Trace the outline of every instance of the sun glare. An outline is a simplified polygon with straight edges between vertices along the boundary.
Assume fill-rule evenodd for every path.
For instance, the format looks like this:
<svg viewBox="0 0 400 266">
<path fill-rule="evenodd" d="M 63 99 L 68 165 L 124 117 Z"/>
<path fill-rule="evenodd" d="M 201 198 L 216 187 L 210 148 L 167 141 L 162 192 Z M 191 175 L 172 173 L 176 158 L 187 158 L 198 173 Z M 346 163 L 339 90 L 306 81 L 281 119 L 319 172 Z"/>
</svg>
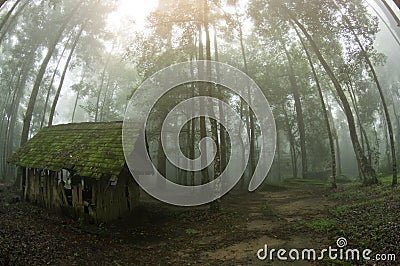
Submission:
<svg viewBox="0 0 400 266">
<path fill-rule="evenodd" d="M 109 20 L 112 27 L 120 27 L 123 22 L 124 24 L 127 20 L 135 22 L 135 27 L 139 28 L 143 28 L 145 24 L 146 18 L 149 14 L 152 11 L 156 8 L 158 4 L 158 0 L 120 0 L 118 7 L 115 13 L 110 16 Z"/>
</svg>

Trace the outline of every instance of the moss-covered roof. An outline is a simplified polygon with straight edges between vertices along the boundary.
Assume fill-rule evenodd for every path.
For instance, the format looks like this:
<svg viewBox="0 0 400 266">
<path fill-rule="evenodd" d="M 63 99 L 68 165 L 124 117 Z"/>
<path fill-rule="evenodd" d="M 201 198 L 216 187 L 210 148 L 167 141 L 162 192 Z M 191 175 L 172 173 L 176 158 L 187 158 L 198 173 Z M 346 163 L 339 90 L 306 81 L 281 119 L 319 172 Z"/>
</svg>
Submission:
<svg viewBox="0 0 400 266">
<path fill-rule="evenodd" d="M 78 175 L 85 177 L 100 178 L 105 175 L 110 176 L 118 176 L 124 166 L 125 161 L 122 144 L 122 122 L 110 122 L 108 123 L 81 123 L 58 125 L 43 129 L 27 142 L 18 149 L 8 160 L 9 163 L 29 168 L 44 169 L 55 171 L 59 171 L 63 169 L 72 171 Z"/>
</svg>

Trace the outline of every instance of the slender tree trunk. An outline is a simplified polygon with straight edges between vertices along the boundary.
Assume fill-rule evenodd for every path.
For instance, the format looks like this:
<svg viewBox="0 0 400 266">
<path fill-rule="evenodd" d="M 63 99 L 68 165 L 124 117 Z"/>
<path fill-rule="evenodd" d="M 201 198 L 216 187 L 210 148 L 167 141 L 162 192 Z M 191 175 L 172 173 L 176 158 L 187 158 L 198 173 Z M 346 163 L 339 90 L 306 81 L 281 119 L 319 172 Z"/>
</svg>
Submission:
<svg viewBox="0 0 400 266">
<path fill-rule="evenodd" d="M 100 121 L 104 121 L 104 108 L 106 107 L 108 95 L 109 94 L 110 84 L 111 77 L 108 77 L 108 79 L 106 87 L 102 104 L 100 112 Z M 118 84 L 115 84 L 113 89 L 111 90 L 113 91 L 117 88 Z M 107 118 L 107 115 L 106 116 Z"/>
<path fill-rule="evenodd" d="M 1 146 L 0 146 L 2 151 L 1 156 L 0 178 L 4 179 L 4 177 L 9 177 L 7 160 L 8 156 L 7 151 L 9 144 L 8 140 L 9 136 L 9 132 L 11 120 L 14 115 L 13 109 L 14 111 L 13 105 L 16 101 L 17 96 L 18 92 L 18 89 L 14 89 L 13 91 L 10 90 L 7 94 L 4 109 L 4 113 L 2 118 L 0 131 L 0 135 L 5 137 L 1 139 Z M 20 71 L 18 76 L 17 85 L 21 79 L 22 71 Z M 11 82 L 14 78 L 15 74 L 14 74 L 11 80 Z M 8 102 L 12 102 L 7 107 Z M 4 135 L 3 133 L 4 130 Z"/>
<path fill-rule="evenodd" d="M 0 3 L 0 8 L 5 4 L 7 0 L 1 0 Z"/>
<path fill-rule="evenodd" d="M 377 176 L 375 171 L 369 163 L 362 151 L 357 135 L 354 118 L 352 112 L 350 105 L 347 99 L 340 83 L 337 79 L 333 71 L 327 62 L 322 55 L 318 47 L 313 38 L 304 26 L 304 25 L 299 22 L 289 10 L 287 10 L 288 13 L 293 22 L 297 25 L 306 37 L 310 44 L 314 52 L 317 56 L 321 64 L 325 70 L 332 82 L 343 105 L 347 119 L 351 138 L 354 150 L 356 155 L 357 161 L 365 178 L 364 184 L 374 184 L 378 183 Z"/>
<path fill-rule="evenodd" d="M 397 185 L 397 170 L 396 153 L 394 137 L 392 124 L 389 111 L 386 103 L 386 99 L 384 94 L 376 72 L 374 67 L 367 52 L 361 42 L 350 21 L 348 17 L 344 15 L 343 17 L 350 28 L 354 37 L 356 42 L 359 46 L 366 62 L 370 69 L 370 72 L 377 87 L 380 97 L 382 104 L 387 125 L 387 129 L 389 134 L 392 162 L 392 186 Z"/>
<path fill-rule="evenodd" d="M 71 122 L 74 123 L 75 116 L 78 102 L 80 94 L 80 90 L 78 90 L 77 93 L 74 105 L 72 117 Z"/>
<path fill-rule="evenodd" d="M 52 89 L 53 84 L 60 64 L 66 50 L 69 42 L 72 37 L 72 34 L 71 34 L 65 45 L 61 54 L 58 61 L 53 73 L 49 86 L 48 91 L 46 97 L 42 119 L 40 124 L 40 128 L 43 128 L 44 124 L 45 116 L 46 118 L 47 107 Z"/>
<path fill-rule="evenodd" d="M 157 157 L 157 169 L 162 176 L 167 177 L 166 160 L 166 156 L 164 152 L 161 140 L 161 136 L 158 142 Z M 161 189 L 165 188 L 166 184 L 166 180 L 164 178 L 157 183 L 157 186 Z"/>
<path fill-rule="evenodd" d="M 276 141 L 277 145 L 276 148 L 277 154 L 277 158 L 278 162 L 277 163 L 278 177 L 279 181 L 282 181 L 281 160 L 281 152 L 280 133 L 278 128 L 277 127 L 276 135 L 277 139 Z"/>
<path fill-rule="evenodd" d="M 325 102 L 323 95 L 322 90 L 318 76 L 316 70 L 312 61 L 311 56 L 301 36 L 296 27 L 294 27 L 297 34 L 300 40 L 304 50 L 315 80 L 317 89 L 321 104 L 324 118 L 327 130 L 330 147 L 331 157 L 331 168 L 332 182 L 332 186 L 333 188 L 337 188 L 336 179 L 336 157 L 334 141 L 332 132 L 331 127 L 329 121 L 328 111 Z"/>
<path fill-rule="evenodd" d="M 330 122 L 334 139 L 335 140 L 336 154 L 336 158 L 337 170 L 339 175 L 342 174 L 342 166 L 341 159 L 340 144 L 338 135 L 338 131 L 335 125 L 335 121 L 333 117 L 331 108 L 329 104 L 327 104 L 328 111 L 329 117 L 331 122 Z"/>
<path fill-rule="evenodd" d="M 193 119 L 190 122 L 190 136 L 191 136 L 189 152 L 190 159 L 194 160 L 195 158 L 195 150 L 196 130 L 196 121 L 197 120 Z M 190 60 L 191 68 L 191 75 L 193 81 L 194 79 L 193 62 L 193 58 L 196 53 L 195 48 L 196 50 L 195 44 L 194 46 L 194 50 Z M 191 85 L 191 94 L 192 92 L 191 98 L 195 97 L 196 93 L 196 87 L 194 82 L 192 82 Z M 190 175 L 190 185 L 194 186 L 195 182 L 195 173 L 196 172 L 192 171 Z M 191 168 L 193 169 L 194 165 L 192 163 Z M 193 116 L 193 110 L 191 110 L 192 112 L 192 118 Z"/>
<path fill-rule="evenodd" d="M 392 105 L 394 115 L 395 115 L 396 126 L 397 136 L 396 141 L 397 139 L 397 150 L 398 148 L 397 156 L 398 156 L 397 160 L 400 161 L 400 156 L 399 158 L 400 150 L 400 118 L 398 114 L 396 112 L 394 101 Z"/>
<path fill-rule="evenodd" d="M 348 87 L 349 93 L 353 106 L 356 116 L 359 126 L 360 132 L 360 136 L 362 147 L 365 153 L 365 146 L 366 144 L 367 150 L 367 152 L 369 163 L 372 164 L 372 151 L 369 139 L 362 122 L 358 106 L 358 104 L 354 90 L 354 89 L 351 85 L 349 86 Z M 365 141 L 365 145 L 364 144 Z"/>
<path fill-rule="evenodd" d="M 204 50 L 202 36 L 202 28 L 200 24 L 198 25 L 199 37 L 199 54 L 198 59 L 200 60 L 204 60 Z M 208 136 L 207 135 L 206 124 L 206 120 L 204 116 L 199 117 L 200 123 L 200 138 L 203 139 Z M 209 182 L 210 180 L 208 172 L 208 168 L 201 170 L 202 176 L 202 183 L 204 184 Z M 205 165 L 206 159 L 205 154 L 207 154 L 207 149 L 206 145 L 202 144 L 202 149 L 204 153 L 202 159 L 202 164 Z M 199 84 L 199 95 L 202 96 L 206 96 L 204 92 L 205 88 L 204 84 Z M 205 109 L 205 105 L 204 101 L 200 101 L 200 113 L 204 113 Z M 200 80 L 204 75 L 204 71 L 203 66 L 199 66 L 199 74 Z"/>
<path fill-rule="evenodd" d="M 285 107 L 283 103 L 282 109 L 283 108 L 288 135 L 290 146 L 290 150 L 292 165 L 293 178 L 297 178 L 298 177 L 297 158 L 296 147 L 295 140 L 294 136 L 292 132 L 292 126 L 289 120 L 289 117 Z"/>
<path fill-rule="evenodd" d="M 227 158 L 226 135 L 223 127 L 221 123 L 219 131 L 220 145 L 220 167 L 221 172 L 224 170 L 227 165 Z M 215 61 L 218 62 L 219 60 L 218 44 L 217 35 L 217 30 L 214 24 L 214 53 Z M 222 121 L 220 122 L 224 123 L 226 121 L 225 119 L 225 115 L 223 111 L 223 109 L 222 102 L 220 102 L 219 105 L 219 116 Z M 223 97 L 222 92 L 222 88 L 218 86 L 218 94 L 219 100 L 222 101 Z M 219 66 L 218 65 L 216 71 L 218 82 L 219 80 Z"/>
<path fill-rule="evenodd" d="M 100 88 L 97 96 L 96 103 L 95 118 L 95 122 L 98 122 L 100 107 L 100 102 L 101 92 L 102 94 L 105 79 L 106 73 L 110 59 L 111 59 L 111 54 L 109 54 L 106 62 L 103 69 L 101 76 Z"/>
<path fill-rule="evenodd" d="M 50 112 L 48 126 L 52 126 L 56 108 L 61 92 L 61 90 L 63 86 L 66 74 L 68 70 L 69 65 L 71 61 L 76 48 L 82 33 L 86 25 L 82 25 L 75 39 L 66 62 L 64 68 L 59 85 L 54 98 Z"/>
<path fill-rule="evenodd" d="M 282 41 L 282 46 L 284 50 L 287 57 L 288 63 L 289 78 L 295 103 L 296 115 L 299 132 L 300 138 L 300 145 L 302 165 L 302 178 L 306 178 L 308 170 L 307 163 L 306 140 L 305 131 L 305 127 L 301 99 L 293 67 L 293 63 L 292 59 L 283 42 Z"/>
<path fill-rule="evenodd" d="M 207 77 L 211 77 L 211 62 L 210 64 L 211 58 L 211 41 L 209 29 L 210 28 L 209 19 L 209 11 L 208 0 L 204 0 L 204 25 L 206 41 L 206 60 L 208 60 L 206 68 L 207 72 Z M 217 177 L 221 175 L 220 152 L 220 147 L 219 143 L 217 122 L 213 119 L 210 119 L 212 139 L 216 145 L 216 155 L 214 161 L 214 177 Z M 212 211 L 220 211 L 220 200 L 216 199 L 215 201 L 211 202 L 210 207 Z M 207 92 L 208 96 L 212 97 L 212 86 L 209 82 L 208 84 L 206 84 L 207 88 Z M 208 110 L 211 114 L 215 116 L 214 112 L 214 108 L 210 108 L 212 109 Z M 217 184 L 217 190 L 221 190 L 221 184 Z"/>
<path fill-rule="evenodd" d="M 0 23 L 0 31 L 1 31 L 9 19 L 15 9 L 19 4 L 21 1 L 22 0 L 17 0 L 11 8 L 6 14 L 3 18 L 1 22 Z"/>
<path fill-rule="evenodd" d="M 6 23 L 0 28 L 2 32 L 0 36 L 0 44 L 3 42 L 4 38 L 9 31 L 10 31 L 10 27 L 15 24 L 16 23 L 14 23 L 19 16 L 19 15 L 24 9 L 28 4 L 31 1 L 27 0 L 17 9 L 17 10 L 13 16 L 14 17 L 8 18 L 6 19 L 9 20 L 9 23 Z M 3 27 L 4 25 L 4 29 Z"/>
<path fill-rule="evenodd" d="M 61 38 L 64 31 L 73 15 L 82 3 L 80 2 L 72 11 L 67 17 L 69 19 L 66 19 L 55 36 L 55 37 L 50 44 L 46 55 L 42 62 L 34 84 L 28 104 L 23 123 L 21 138 L 21 145 L 27 142 L 29 136 L 29 132 L 31 125 L 33 113 L 34 108 L 41 83 L 45 73 L 48 64 L 58 43 Z"/>
<path fill-rule="evenodd" d="M 375 147 L 374 158 L 374 162 L 376 169 L 380 169 L 380 153 L 379 155 L 380 147 L 380 143 L 378 133 L 376 126 L 376 125 L 374 122 L 373 129 L 373 130 L 375 138 Z"/>
<path fill-rule="evenodd" d="M 35 52 L 37 48 L 35 45 L 30 52 L 27 58 L 24 62 L 23 67 L 20 72 L 21 80 L 20 78 L 15 86 L 15 90 L 17 90 L 17 94 L 15 100 L 12 104 L 13 108 L 10 119 L 10 122 L 7 131 L 7 139 L 6 137 L 8 143 L 16 144 L 15 147 L 19 146 L 19 143 L 15 143 L 15 138 L 16 136 L 14 132 L 18 123 L 18 112 L 20 108 L 20 102 L 24 95 L 25 89 L 26 84 L 29 77 L 29 73 L 31 68 L 34 63 L 35 56 Z M 14 149 L 13 145 L 6 153 L 5 158 L 7 158 L 11 154 Z M 18 174 L 15 180 L 14 185 L 19 185 L 20 180 L 20 176 Z"/>
<path fill-rule="evenodd" d="M 255 150 L 255 126 L 254 115 L 251 109 L 252 101 L 252 97 L 251 92 L 249 87 L 247 92 L 249 100 L 248 107 L 248 112 L 247 116 L 246 121 L 248 125 L 248 134 L 250 134 L 250 151 L 249 155 L 250 169 L 250 173 L 252 176 L 254 172 L 256 167 Z M 249 75 L 248 65 L 247 60 L 243 38 L 243 35 L 242 26 L 238 19 L 237 21 L 239 25 L 239 38 L 244 68 L 246 74 Z"/>
</svg>

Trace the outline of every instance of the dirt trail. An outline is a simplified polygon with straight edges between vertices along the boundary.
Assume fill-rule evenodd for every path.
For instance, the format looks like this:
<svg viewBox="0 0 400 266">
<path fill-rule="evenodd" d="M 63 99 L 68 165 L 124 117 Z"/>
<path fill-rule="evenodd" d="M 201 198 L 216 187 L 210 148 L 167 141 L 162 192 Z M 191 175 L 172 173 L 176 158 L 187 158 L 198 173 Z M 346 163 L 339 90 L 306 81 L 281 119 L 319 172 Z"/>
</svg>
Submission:
<svg viewBox="0 0 400 266">
<path fill-rule="evenodd" d="M 314 234 L 305 228 L 304 223 L 310 221 L 317 219 L 326 215 L 329 209 L 334 206 L 334 202 L 328 200 L 324 193 L 324 189 L 312 187 L 299 189 L 292 189 L 276 191 L 257 192 L 249 196 L 244 195 L 234 200 L 226 202 L 226 209 L 240 210 L 246 231 L 256 233 L 254 239 L 241 241 L 227 247 L 210 252 L 206 252 L 205 255 L 213 259 L 225 259 L 244 262 L 253 265 L 268 265 L 269 261 L 259 261 L 256 257 L 256 253 L 258 249 L 263 248 L 266 243 L 269 249 L 275 248 L 276 249 L 283 248 L 287 249 L 295 248 L 299 249 L 308 248 L 312 248 L 319 249 L 324 243 L 329 243 L 328 239 Z M 307 262 L 296 262 L 296 265 L 311 265 Z M 274 261 L 272 265 L 287 265 L 284 263 Z"/>
<path fill-rule="evenodd" d="M 232 192 L 221 200 L 222 212 L 211 213 L 207 206 L 195 208 L 176 208 L 145 197 L 141 208 L 130 219 L 122 220 L 110 225 L 85 225 L 35 206 L 19 201 L 16 193 L 0 185 L 0 265 L 160 265 L 279 265 L 283 263 L 257 260 L 256 252 L 266 244 L 271 248 L 320 248 L 332 244 L 322 236 L 312 232 L 304 223 L 324 215 L 334 203 L 324 196 L 327 191 L 323 188 L 314 187 L 297 189 L 287 189 L 267 186 L 265 191 L 238 195 Z M 296 265 L 311 265 L 308 263 L 296 262 Z"/>
</svg>

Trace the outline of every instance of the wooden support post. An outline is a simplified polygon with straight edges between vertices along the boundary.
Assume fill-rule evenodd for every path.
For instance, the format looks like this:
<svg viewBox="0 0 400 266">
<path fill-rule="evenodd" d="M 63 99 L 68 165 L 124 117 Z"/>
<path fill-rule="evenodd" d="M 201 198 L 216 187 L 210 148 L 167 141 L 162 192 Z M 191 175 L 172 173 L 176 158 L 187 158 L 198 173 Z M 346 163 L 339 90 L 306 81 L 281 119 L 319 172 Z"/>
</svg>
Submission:
<svg viewBox="0 0 400 266">
<path fill-rule="evenodd" d="M 24 200 L 24 196 L 26 180 L 26 175 L 27 169 L 23 167 L 20 167 L 18 170 L 18 174 L 22 175 L 21 176 L 20 185 L 20 196 L 21 200 Z"/>
<path fill-rule="evenodd" d="M 71 189 L 72 195 L 72 206 L 75 207 L 76 207 L 78 202 L 78 198 L 77 185 L 73 185 Z"/>
<path fill-rule="evenodd" d="M 27 172 L 26 176 L 25 177 L 25 184 L 24 195 L 24 199 L 25 201 L 29 201 L 29 195 L 28 197 L 29 191 L 29 187 L 30 181 L 32 174 L 32 169 L 28 169 Z"/>
<path fill-rule="evenodd" d="M 80 182 L 77 187 L 78 191 L 78 202 L 80 206 L 83 206 L 83 198 L 82 185 Z"/>
<path fill-rule="evenodd" d="M 68 202 L 64 188 L 64 183 L 65 182 L 61 181 L 58 186 L 58 190 L 60 195 L 61 195 L 61 199 L 62 205 L 67 206 L 68 206 Z"/>
</svg>

